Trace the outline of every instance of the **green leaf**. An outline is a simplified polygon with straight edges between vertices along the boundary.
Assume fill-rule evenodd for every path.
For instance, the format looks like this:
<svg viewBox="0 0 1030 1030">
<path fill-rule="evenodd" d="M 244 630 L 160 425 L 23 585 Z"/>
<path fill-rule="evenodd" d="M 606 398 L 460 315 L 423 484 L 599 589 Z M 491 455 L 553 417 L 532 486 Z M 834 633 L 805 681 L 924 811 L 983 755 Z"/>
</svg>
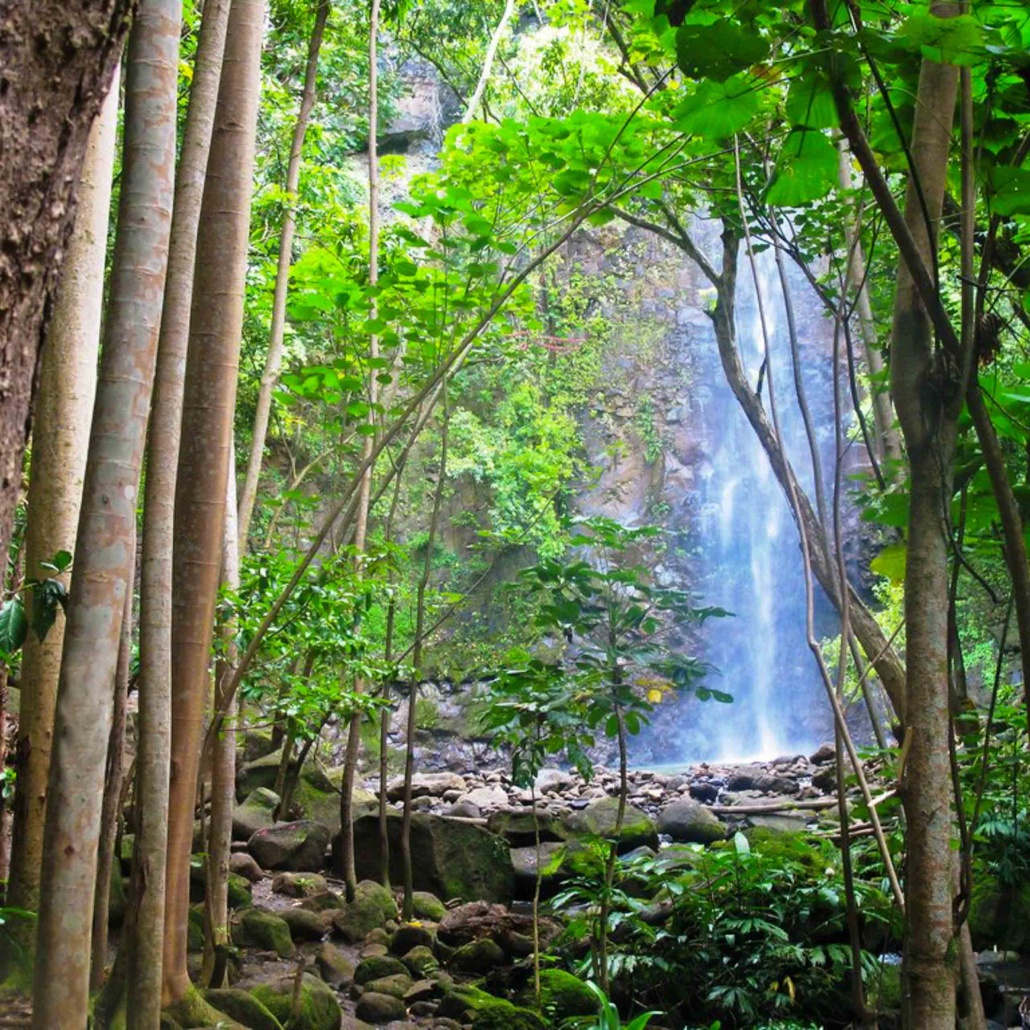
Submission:
<svg viewBox="0 0 1030 1030">
<path fill-rule="evenodd" d="M 907 546 L 902 543 L 887 545 L 870 563 L 871 570 L 895 583 L 903 583 L 905 578 L 905 567 L 907 552 Z"/>
<path fill-rule="evenodd" d="M 23 644 L 27 634 L 27 619 L 23 602 L 21 598 L 17 597 L 6 600 L 0 608 L 0 653 L 9 656 L 14 654 Z"/>
<path fill-rule="evenodd" d="M 793 78 L 786 101 L 786 112 L 792 126 L 814 129 L 835 128 L 839 122 L 837 110 L 831 87 L 825 76 L 812 72 Z"/>
<path fill-rule="evenodd" d="M 906 19 L 897 34 L 897 39 L 920 52 L 921 56 L 939 62 L 961 65 L 975 65 L 986 59 L 982 27 L 973 16 L 967 14 L 954 17 L 942 18 L 928 12 L 917 12 Z"/>
<path fill-rule="evenodd" d="M 752 77 L 745 75 L 736 75 L 723 82 L 703 81 L 691 95 L 683 100 L 673 113 L 676 128 L 685 133 L 702 137 L 718 139 L 730 136 L 750 123 L 760 110 L 760 94 Z"/>
<path fill-rule="evenodd" d="M 739 855 L 750 854 L 750 845 L 744 834 L 738 831 L 734 835 L 733 839 L 735 852 Z"/>
<path fill-rule="evenodd" d="M 766 191 L 765 200 L 771 205 L 797 207 L 823 197 L 838 184 L 838 153 L 829 139 L 819 130 L 795 129 L 789 134 L 777 160 L 775 169 Z"/>
<path fill-rule="evenodd" d="M 992 167 L 988 174 L 988 192 L 993 213 L 1005 217 L 1017 215 L 1030 215 L 1030 171 L 1009 166 Z"/>
<path fill-rule="evenodd" d="M 735 24 L 729 18 L 709 25 L 683 24 L 677 32 L 676 41 L 678 64 L 685 74 L 694 79 L 710 79 L 720 82 L 763 61 L 769 53 L 768 45 L 762 37 Z"/>
</svg>

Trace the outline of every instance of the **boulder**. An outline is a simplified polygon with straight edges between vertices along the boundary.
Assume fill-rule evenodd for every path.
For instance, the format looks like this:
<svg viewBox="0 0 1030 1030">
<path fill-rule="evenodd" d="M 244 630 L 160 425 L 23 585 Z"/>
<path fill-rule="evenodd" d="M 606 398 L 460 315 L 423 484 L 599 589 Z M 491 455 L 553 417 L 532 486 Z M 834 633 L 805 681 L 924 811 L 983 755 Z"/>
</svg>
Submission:
<svg viewBox="0 0 1030 1030">
<path fill-rule="evenodd" d="M 388 921 L 397 919 L 398 911 L 395 899 L 389 890 L 369 879 L 358 884 L 353 901 L 345 904 L 343 908 L 334 911 L 332 917 L 334 930 L 349 943 L 357 943 L 363 941 L 374 930 L 384 928 Z"/>
<path fill-rule="evenodd" d="M 325 913 L 317 913 L 299 907 L 285 909 L 280 912 L 280 916 L 289 928 L 293 941 L 321 941 L 328 930 L 332 918 Z"/>
<path fill-rule="evenodd" d="M 404 1000 L 413 985 L 413 981 L 406 971 L 402 973 L 397 973 L 371 981 L 363 985 L 365 993 L 386 994 Z"/>
<path fill-rule="evenodd" d="M 215 1009 L 227 1015 L 238 1023 L 253 1030 L 282 1030 L 282 1024 L 259 1000 L 246 991 L 234 988 L 207 989 L 203 994 L 204 1000 Z"/>
<path fill-rule="evenodd" d="M 484 976 L 496 968 L 506 963 L 507 956 L 503 948 L 490 938 L 482 938 L 470 942 L 458 948 L 451 957 L 448 964 L 452 970 L 459 973 L 477 976 Z"/>
<path fill-rule="evenodd" d="M 599 1000 L 584 982 L 573 974 L 561 969 L 545 969 L 540 972 L 541 1009 L 558 1022 L 577 1017 L 596 1016 L 599 1008 Z M 520 999 L 527 1008 L 535 1003 L 531 986 Z"/>
<path fill-rule="evenodd" d="M 535 893 L 538 869 L 536 846 L 526 846 L 511 849 L 511 855 L 515 880 L 515 897 L 524 900 L 530 900 Z M 541 882 L 541 891 L 543 896 L 547 897 L 552 895 L 566 874 L 563 863 L 567 845 L 559 842 L 549 841 L 541 844 L 539 849 L 540 865 L 543 871 Z"/>
<path fill-rule="evenodd" d="M 246 852 L 231 852 L 229 866 L 230 872 L 243 877 L 251 883 L 255 883 L 263 879 L 265 874 L 252 856 Z"/>
<path fill-rule="evenodd" d="M 235 946 L 273 951 L 281 958 L 291 958 L 295 950 L 290 929 L 284 920 L 272 912 L 258 908 L 250 908 L 242 911 L 237 922 L 232 925 L 232 939 Z"/>
<path fill-rule="evenodd" d="M 264 788 L 271 792 L 276 780 L 281 759 L 282 749 L 281 748 L 246 762 L 239 767 L 236 779 L 236 793 L 237 799 L 242 801 L 258 789 Z"/>
<path fill-rule="evenodd" d="M 505 838 L 512 848 L 529 847 L 535 845 L 536 835 L 532 809 L 507 809 L 492 812 L 488 818 L 487 827 L 489 831 Z M 542 811 L 538 808 L 537 815 L 541 843 L 564 841 L 570 836 L 559 819 L 549 811 Z"/>
<path fill-rule="evenodd" d="M 349 988 L 354 981 L 355 965 L 338 947 L 329 942 L 325 942 L 319 950 L 316 956 L 316 965 L 322 978 L 327 984 L 336 989 Z"/>
<path fill-rule="evenodd" d="M 257 831 L 248 841 L 248 850 L 263 868 L 272 870 L 303 871 L 317 872 L 323 868 L 325 852 L 330 840 L 329 830 L 321 824 L 305 820 L 276 824 L 269 828 Z"/>
<path fill-rule="evenodd" d="M 507 806 L 509 801 L 507 792 L 496 786 L 484 786 L 472 790 L 462 795 L 457 799 L 456 804 L 465 804 L 473 806 L 481 812 L 490 812 Z"/>
<path fill-rule="evenodd" d="M 420 945 L 413 948 L 404 955 L 402 959 L 404 965 L 413 976 L 422 977 L 432 975 L 440 966 L 433 951 L 430 947 Z"/>
<path fill-rule="evenodd" d="M 413 858 L 414 885 L 417 891 L 428 891 L 444 899 L 507 901 L 513 897 L 514 875 L 509 848 L 503 840 L 480 826 L 429 814 L 417 813 L 411 819 L 411 851 Z M 365 816 L 355 821 L 354 828 L 356 868 L 360 878 L 377 876 L 380 868 L 380 846 L 378 820 L 375 816 Z M 390 812 L 387 825 L 390 845 L 390 874 L 395 883 L 404 881 L 400 850 L 401 813 Z M 334 847 L 338 856 L 339 838 L 335 838 Z"/>
<path fill-rule="evenodd" d="M 259 830 L 271 827 L 275 823 L 274 814 L 280 802 L 279 795 L 264 787 L 251 791 L 246 797 L 244 801 L 236 806 L 233 813 L 232 834 L 233 840 L 247 841 Z"/>
<path fill-rule="evenodd" d="M 289 1024 L 292 1030 L 341 1030 L 342 1012 L 339 1002 L 331 989 L 319 979 L 309 974 L 304 974 L 301 981 L 298 1011 L 296 1018 L 292 1016 L 295 987 L 295 974 L 289 973 L 257 986 L 249 992 L 256 998 L 284 1025 Z"/>
<path fill-rule="evenodd" d="M 531 915 L 509 911 L 505 906 L 483 902 L 473 902 L 455 908 L 448 912 L 437 928 L 437 942 L 452 948 L 457 948 L 474 941 L 489 938 L 502 946 L 510 955 L 524 954 L 526 941 L 531 941 L 533 929 Z M 560 930 L 558 924 L 546 918 L 540 918 L 539 923 L 541 946 L 545 947 L 556 938 Z"/>
<path fill-rule="evenodd" d="M 1024 954 L 1030 951 L 1030 883 L 1024 882 L 1017 886 L 1004 886 L 987 873 L 975 876 L 969 915 L 969 925 L 974 949 L 985 951 L 994 948 L 1014 951 Z"/>
<path fill-rule="evenodd" d="M 408 975 L 408 969 L 401 960 L 390 955 L 365 957 L 355 969 L 353 981 L 357 986 L 362 986 L 377 980 L 396 975 Z"/>
<path fill-rule="evenodd" d="M 614 837 L 619 804 L 618 797 L 605 797 L 595 800 L 581 810 L 570 812 L 563 821 L 566 829 L 571 835 L 578 836 L 592 835 L 608 839 Z M 620 833 L 618 837 L 620 853 L 642 845 L 658 848 L 657 829 L 647 813 L 627 803 Z"/>
<path fill-rule="evenodd" d="M 391 952 L 401 958 L 414 948 L 419 946 L 432 947 L 434 940 L 434 928 L 419 922 L 401 924 L 390 938 L 389 947 Z"/>
<path fill-rule="evenodd" d="M 506 1000 L 498 998 L 480 989 L 469 986 L 461 986 L 446 995 L 441 1002 L 437 1012 L 438 1017 L 455 1020 L 462 1024 L 470 1024 L 477 1030 L 546 1030 L 546 1025 L 540 1016 L 528 1009 L 518 1007 Z"/>
<path fill-rule="evenodd" d="M 438 923 L 444 916 L 447 910 L 445 905 L 436 895 L 426 891 L 413 891 L 413 914 L 418 919 Z"/>
<path fill-rule="evenodd" d="M 449 772 L 423 773 L 415 774 L 412 778 L 412 797 L 416 798 L 425 796 L 440 797 L 448 790 L 455 790 L 463 794 L 466 790 L 466 781 L 459 775 Z M 387 795 L 390 801 L 398 801 L 403 799 L 404 789 L 403 777 L 397 777 L 387 783 Z"/>
<path fill-rule="evenodd" d="M 726 838 L 726 829 L 720 821 L 708 808 L 696 801 L 684 798 L 670 803 L 660 810 L 657 820 L 657 828 L 659 833 L 670 837 L 674 842 L 708 844 Z"/>
<path fill-rule="evenodd" d="M 305 898 L 326 893 L 328 889 L 327 882 L 323 876 L 312 873 L 283 872 L 278 874 L 273 878 L 272 887 L 273 892 L 290 897 Z"/>
<path fill-rule="evenodd" d="M 388 995 L 369 992 L 362 995 L 357 1002 L 356 1013 L 358 1018 L 372 1024 L 382 1024 L 404 1019 L 407 1013 L 406 1005 L 402 999 Z"/>
<path fill-rule="evenodd" d="M 343 776 L 343 768 L 324 771 L 317 766 L 305 765 L 293 794 L 290 815 L 320 823 L 329 828 L 332 837 L 340 832 L 340 798 Z M 377 795 L 356 785 L 352 793 L 353 818 L 377 811 Z"/>
</svg>

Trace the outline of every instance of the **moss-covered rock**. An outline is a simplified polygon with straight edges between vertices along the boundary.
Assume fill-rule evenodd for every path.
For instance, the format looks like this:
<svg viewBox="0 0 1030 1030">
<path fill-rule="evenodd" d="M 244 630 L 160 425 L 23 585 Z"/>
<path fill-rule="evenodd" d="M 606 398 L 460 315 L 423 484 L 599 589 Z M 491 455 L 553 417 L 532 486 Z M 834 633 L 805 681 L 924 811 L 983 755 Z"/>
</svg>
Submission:
<svg viewBox="0 0 1030 1030">
<path fill-rule="evenodd" d="M 425 946 L 416 946 L 402 956 L 402 962 L 412 975 L 418 977 L 425 977 L 435 972 L 439 968 L 439 963 L 432 949 Z"/>
<path fill-rule="evenodd" d="M 818 844 L 809 836 L 799 832 L 779 830 L 770 827 L 756 826 L 743 831 L 752 851 L 778 863 L 796 862 L 815 872 L 820 871 L 826 867 L 827 861 Z"/>
<path fill-rule="evenodd" d="M 535 823 L 532 808 L 524 809 L 504 809 L 491 813 L 486 825 L 489 831 L 505 838 L 512 848 L 530 847 L 535 846 L 537 829 L 542 843 L 559 842 L 568 839 L 569 833 L 559 817 L 548 811 L 537 810 L 537 817 Z"/>
<path fill-rule="evenodd" d="M 233 840 L 246 841 L 257 831 L 273 826 L 275 819 L 275 813 L 280 803 L 279 795 L 269 788 L 261 787 L 248 793 L 243 802 L 236 806 L 233 813 L 232 832 Z"/>
<path fill-rule="evenodd" d="M 564 827 L 571 836 L 578 837 L 589 835 L 605 838 L 615 838 L 618 815 L 619 801 L 617 797 L 604 797 L 593 802 L 583 809 L 569 813 L 564 820 Z M 642 845 L 658 848 L 658 837 L 655 825 L 646 812 L 627 804 L 618 838 L 620 851 L 626 851 Z"/>
<path fill-rule="evenodd" d="M 426 813 L 415 813 L 411 826 L 411 852 L 413 857 L 414 887 L 420 891 L 428 891 L 443 899 L 510 901 L 513 895 L 514 875 L 508 845 L 504 840 L 478 825 Z M 381 867 L 378 816 L 368 815 L 355 820 L 354 827 L 356 866 L 360 877 L 376 877 Z M 390 811 L 387 822 L 390 846 L 391 878 L 402 883 L 400 838 L 402 818 L 400 812 Z M 334 839 L 334 860 L 340 865 L 339 836 Z"/>
<path fill-rule="evenodd" d="M 165 1008 L 164 1014 L 185 1030 L 218 1026 L 224 1030 L 250 1030 L 247 1026 L 238 1022 L 226 1013 L 210 1004 L 195 987 L 190 986 L 183 997 Z"/>
<path fill-rule="evenodd" d="M 503 948 L 490 938 L 483 938 L 460 946 L 451 957 L 448 964 L 452 970 L 463 974 L 483 975 L 504 964 L 507 956 Z"/>
<path fill-rule="evenodd" d="M 326 913 L 317 913 L 299 907 L 281 910 L 280 916 L 289 928 L 294 941 L 320 941 L 325 935 L 329 927 L 331 919 Z"/>
<path fill-rule="evenodd" d="M 589 1016 L 597 1015 L 599 1001 L 582 980 L 567 971 L 556 969 L 545 969 L 540 972 L 541 1000 L 541 1009 L 556 1022 L 572 1017 Z M 524 1005 L 532 1005 L 534 1001 L 532 987 L 521 998 Z"/>
<path fill-rule="evenodd" d="M 714 814 L 705 806 L 691 798 L 679 798 L 664 806 L 658 815 L 657 828 L 659 833 L 669 836 L 674 842 L 708 844 L 726 838 L 726 828 Z"/>
<path fill-rule="evenodd" d="M 343 939 L 351 943 L 362 942 L 372 930 L 384 928 L 389 921 L 397 919 L 398 911 L 396 902 L 391 892 L 373 881 L 365 880 L 358 885 L 353 902 L 346 903 L 343 909 L 333 912 L 333 926 Z"/>
<path fill-rule="evenodd" d="M 204 1000 L 214 1008 L 252 1030 L 282 1030 L 282 1024 L 259 1000 L 244 990 L 233 988 L 222 988 L 203 991 Z"/>
<path fill-rule="evenodd" d="M 109 923 L 116 926 L 120 925 L 124 919 L 127 903 L 127 895 L 125 879 L 123 875 L 120 862 L 112 862 L 110 884 L 108 919 Z"/>
<path fill-rule="evenodd" d="M 343 775 L 343 768 L 323 772 L 318 766 L 305 765 L 293 793 L 290 814 L 308 820 L 313 820 L 326 826 L 334 837 L 340 830 L 340 799 Z M 352 818 L 358 818 L 377 810 L 377 795 L 360 787 L 354 787 L 352 799 Z"/>
<path fill-rule="evenodd" d="M 188 953 L 198 953 L 203 951 L 205 935 L 204 925 L 205 921 L 204 909 L 202 905 L 193 905 L 190 910 L 188 918 L 187 935 Z"/>
<path fill-rule="evenodd" d="M 435 927 L 419 922 L 401 924 L 389 939 L 389 948 L 392 953 L 398 956 L 403 956 L 417 946 L 432 947 L 435 935 Z"/>
<path fill-rule="evenodd" d="M 435 894 L 425 891 L 414 891 L 412 896 L 413 908 L 413 913 L 416 919 L 438 922 L 445 916 L 447 910 L 445 905 Z"/>
<path fill-rule="evenodd" d="M 232 928 L 233 943 L 240 947 L 247 947 L 275 951 L 280 958 L 288 958 L 293 956 L 295 949 L 290 928 L 284 920 L 273 913 L 259 908 L 250 908 L 242 911 Z"/>
<path fill-rule="evenodd" d="M 327 893 L 328 887 L 325 878 L 319 874 L 310 872 L 284 872 L 278 874 L 273 878 L 272 885 L 273 892 L 294 898 L 305 898 Z"/>
<path fill-rule="evenodd" d="M 405 972 L 397 973 L 370 981 L 363 985 L 366 992 L 371 993 L 387 994 L 403 1000 L 413 985 L 413 979 Z"/>
<path fill-rule="evenodd" d="M 320 948 L 316 957 L 316 964 L 324 982 L 337 989 L 349 987 L 353 983 L 355 970 L 355 965 L 342 951 L 330 942 L 325 942 Z"/>
<path fill-rule="evenodd" d="M 354 973 L 354 983 L 360 986 L 382 978 L 398 974 L 408 975 L 407 968 L 400 959 L 390 956 L 367 956 L 357 966 Z"/>
<path fill-rule="evenodd" d="M 404 1019 L 407 1013 L 405 1002 L 401 999 L 391 995 L 369 992 L 361 996 L 357 1003 L 356 1014 L 358 1018 L 373 1024 L 382 1024 Z"/>
<path fill-rule="evenodd" d="M 528 1009 L 519 1007 L 507 1000 L 498 998 L 480 989 L 464 985 L 454 989 L 443 998 L 437 1012 L 438 1017 L 453 1019 L 461 1023 L 471 1023 L 476 1030 L 546 1030 L 546 1024 L 538 1014 Z"/>
<path fill-rule="evenodd" d="M 327 827 L 309 820 L 299 820 L 286 823 L 277 823 L 271 827 L 257 831 L 248 839 L 248 849 L 262 868 L 270 870 L 282 870 L 300 872 L 317 872 L 323 868 L 326 850 L 330 841 L 330 834 Z"/>
<path fill-rule="evenodd" d="M 987 950 L 995 947 L 1025 954 L 1030 953 L 1030 880 L 1015 887 L 1003 887 L 995 878 L 986 873 L 975 876 L 969 915 L 969 924 L 974 950 Z"/>
<path fill-rule="evenodd" d="M 249 992 L 259 1001 L 284 1025 L 289 1024 L 291 1030 L 339 1030 L 342 1020 L 342 1012 L 339 1002 L 331 989 L 319 979 L 309 974 L 304 974 L 300 984 L 299 1004 L 297 1018 L 292 1017 L 295 983 L 294 975 L 284 975 L 272 981 L 258 985 Z"/>
</svg>

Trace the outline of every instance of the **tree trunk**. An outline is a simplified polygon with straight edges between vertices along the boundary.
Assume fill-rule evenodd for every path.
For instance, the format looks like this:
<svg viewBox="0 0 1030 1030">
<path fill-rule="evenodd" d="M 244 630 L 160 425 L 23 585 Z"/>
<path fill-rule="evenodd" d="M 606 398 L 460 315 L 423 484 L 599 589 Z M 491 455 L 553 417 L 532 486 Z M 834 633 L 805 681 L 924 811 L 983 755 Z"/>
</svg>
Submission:
<svg viewBox="0 0 1030 1030">
<path fill-rule="evenodd" d="M 216 988 L 226 986 L 225 982 L 216 982 L 218 968 L 225 969 L 225 964 L 218 960 L 218 952 L 229 944 L 228 877 L 232 835 L 232 820 L 235 803 L 236 741 L 235 705 L 228 700 L 227 716 L 213 747 L 211 775 L 211 808 L 207 860 L 206 895 L 206 926 L 204 980 L 207 985 Z M 228 479 L 222 561 L 222 582 L 231 590 L 239 589 L 239 558 L 236 509 L 236 484 L 234 454 L 231 454 Z M 235 621 L 227 621 L 220 627 L 225 654 L 215 665 L 215 708 L 221 707 L 223 689 L 230 679 L 235 653 L 233 641 Z"/>
<path fill-rule="evenodd" d="M 172 628 L 172 755 L 168 831 L 166 915 L 162 996 L 166 1005 L 180 1001 L 188 995 L 187 938 L 189 906 L 189 868 L 203 713 L 207 699 L 215 601 L 220 580 L 226 493 L 230 458 L 247 255 L 264 9 L 264 0 L 233 0 L 200 223 L 186 376 L 181 447 L 176 488 Z"/>
<path fill-rule="evenodd" d="M 145 490 L 140 605 L 139 750 L 137 760 L 137 827 L 131 896 L 135 917 L 128 975 L 127 1024 L 130 1030 L 153 1030 L 160 1018 L 165 901 L 168 804 L 171 745 L 171 630 L 173 517 L 182 412 L 182 401 L 198 228 L 225 44 L 230 0 L 205 0 L 176 183 L 168 269 L 157 362 Z"/>
<path fill-rule="evenodd" d="M 0 415 L 0 554 L 7 554 L 13 512 L 21 486 L 22 457 L 29 432 L 41 352 L 63 254 L 74 221 L 76 192 L 92 123 L 108 91 L 127 27 L 133 0 L 95 0 L 70 4 L 61 0 L 41 0 L 35 3 L 4 3 L 0 8 L 0 154 L 11 156 L 0 162 L 0 211 L 4 212 L 0 235 L 0 383 L 4 383 Z"/>
<path fill-rule="evenodd" d="M 960 361 L 936 345 L 933 328 L 906 262 L 898 270 L 891 347 L 891 386 L 910 461 L 910 507 L 907 542 L 905 612 L 909 751 L 900 789 L 907 821 L 907 890 L 905 949 L 905 1026 L 920 1030 L 953 1030 L 955 1017 L 955 949 L 951 881 L 952 791 L 949 748 L 948 607 L 949 506 L 952 493 L 952 472 L 957 419 L 964 393 Z M 927 270 L 935 268 L 936 228 L 942 212 L 958 78 L 957 68 L 924 60 L 921 67 L 911 147 L 914 163 L 905 203 L 905 221 Z M 958 4 L 935 7 L 937 14 L 958 14 Z"/>
<path fill-rule="evenodd" d="M 100 813 L 112 703 L 112 690 L 126 593 L 134 562 L 135 514 L 164 288 L 175 156 L 178 59 L 181 12 L 179 0 L 144 0 L 134 25 L 128 53 L 124 147 L 118 234 L 112 266 L 111 291 L 75 553 L 75 579 L 68 608 L 48 793 L 35 970 L 33 1026 L 39 1030 L 86 1026 L 92 913 Z"/>
<path fill-rule="evenodd" d="M 259 389 L 247 470 L 239 501 L 239 538 L 245 551 L 259 482 L 273 394 L 278 381 L 283 349 L 286 308 L 296 217 L 294 206 L 299 185 L 304 140 L 316 98 L 317 70 L 320 50 L 330 7 L 329 0 L 319 0 L 308 48 L 304 83 L 293 133 L 285 187 L 285 201 L 273 301 L 268 351 Z"/>
<path fill-rule="evenodd" d="M 67 250 L 42 359 L 34 436 L 25 545 L 27 575 L 40 576 L 40 563 L 62 550 L 74 551 L 89 437 L 82 430 L 91 420 L 95 395 L 103 294 L 103 286 L 119 98 L 118 73 L 91 130 L 82 169 L 75 226 Z M 30 632 L 23 649 L 12 860 L 7 904 L 37 912 L 47 786 L 64 630 L 64 615 L 60 612 L 43 642 Z M 16 922 L 10 925 L 21 946 L 30 951 L 34 944 L 34 927 Z"/>
</svg>

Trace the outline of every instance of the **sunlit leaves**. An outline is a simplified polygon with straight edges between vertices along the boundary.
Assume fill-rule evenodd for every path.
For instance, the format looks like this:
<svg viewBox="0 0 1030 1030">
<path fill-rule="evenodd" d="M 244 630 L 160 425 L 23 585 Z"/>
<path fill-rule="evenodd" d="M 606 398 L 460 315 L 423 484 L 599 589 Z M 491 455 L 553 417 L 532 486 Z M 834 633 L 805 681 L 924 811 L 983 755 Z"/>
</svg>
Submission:
<svg viewBox="0 0 1030 1030">
<path fill-rule="evenodd" d="M 680 67 L 690 78 L 722 81 L 764 60 L 769 52 L 768 44 L 762 37 L 729 19 L 723 19 L 709 24 L 683 24 L 676 32 L 677 59 Z"/>
<path fill-rule="evenodd" d="M 674 124 L 679 131 L 707 139 L 720 139 L 731 136 L 745 127 L 755 118 L 761 108 L 762 98 L 760 87 L 750 75 L 734 75 L 723 81 L 703 81 L 677 107 L 673 113 Z"/>
<path fill-rule="evenodd" d="M 27 634 L 28 622 L 24 605 L 20 597 L 15 597 L 4 601 L 0 608 L 0 658 L 8 658 L 19 650 L 24 642 Z"/>
<path fill-rule="evenodd" d="M 816 130 L 794 129 L 788 136 L 778 156 L 773 174 L 765 194 L 766 201 L 770 204 L 782 206 L 798 206 L 824 197 L 836 186 L 838 179 L 839 156 L 834 146 L 824 134 Z"/>
</svg>

